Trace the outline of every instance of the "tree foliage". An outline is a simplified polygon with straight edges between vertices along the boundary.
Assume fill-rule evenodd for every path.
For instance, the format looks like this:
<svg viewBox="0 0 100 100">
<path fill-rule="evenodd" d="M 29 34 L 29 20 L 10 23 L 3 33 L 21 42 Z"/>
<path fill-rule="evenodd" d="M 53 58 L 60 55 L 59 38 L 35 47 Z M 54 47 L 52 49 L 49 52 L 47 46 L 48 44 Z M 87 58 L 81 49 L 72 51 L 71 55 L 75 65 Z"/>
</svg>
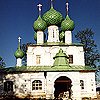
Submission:
<svg viewBox="0 0 100 100">
<path fill-rule="evenodd" d="M 87 28 L 83 30 L 78 32 L 77 33 L 75 36 L 75 37 L 80 43 L 84 44 L 84 48 L 83 46 L 84 50 L 85 54 L 84 53 L 85 59 L 85 65 L 92 66 L 90 67 L 97 68 L 98 65 L 99 67 L 100 63 L 100 55 L 97 49 L 97 46 L 94 40 L 94 32 L 90 29 Z"/>
<path fill-rule="evenodd" d="M 26 44 L 22 44 L 21 49 L 23 50 L 24 54 L 24 56 L 22 60 L 22 64 L 26 66 L 27 64 L 27 53 L 26 55 L 27 49 L 27 45 Z"/>
<path fill-rule="evenodd" d="M 5 67 L 6 65 L 3 59 L 2 58 L 1 56 L 0 59 L 0 69 Z"/>
<path fill-rule="evenodd" d="M 27 64 L 27 45 L 31 44 L 33 43 L 28 43 L 26 44 L 22 44 L 21 49 L 23 50 L 24 54 L 24 56 L 22 60 L 23 65 L 26 66 Z"/>
</svg>

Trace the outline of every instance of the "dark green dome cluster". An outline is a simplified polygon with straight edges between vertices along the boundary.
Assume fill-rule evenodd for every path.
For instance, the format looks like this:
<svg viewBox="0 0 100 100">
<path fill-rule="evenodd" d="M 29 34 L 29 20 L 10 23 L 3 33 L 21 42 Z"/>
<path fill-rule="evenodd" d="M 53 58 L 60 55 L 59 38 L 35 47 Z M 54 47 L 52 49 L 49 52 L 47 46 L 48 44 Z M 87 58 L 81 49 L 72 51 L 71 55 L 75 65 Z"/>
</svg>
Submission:
<svg viewBox="0 0 100 100">
<path fill-rule="evenodd" d="M 47 25 L 45 21 L 39 16 L 38 18 L 34 23 L 33 27 L 35 31 L 44 31 L 46 29 Z"/>
<path fill-rule="evenodd" d="M 73 31 L 75 26 L 74 22 L 70 19 L 68 15 L 67 15 L 65 20 L 63 21 L 62 21 L 61 25 L 61 29 L 64 31 Z"/>
<path fill-rule="evenodd" d="M 47 23 L 48 26 L 53 25 L 60 25 L 63 19 L 63 16 L 61 15 L 62 14 L 57 11 L 52 7 L 51 7 L 49 11 L 48 11 L 42 16 L 43 20 Z"/>
<path fill-rule="evenodd" d="M 17 49 L 15 53 L 14 54 L 15 57 L 18 58 L 23 58 L 24 57 L 24 53 L 21 49 Z"/>
</svg>

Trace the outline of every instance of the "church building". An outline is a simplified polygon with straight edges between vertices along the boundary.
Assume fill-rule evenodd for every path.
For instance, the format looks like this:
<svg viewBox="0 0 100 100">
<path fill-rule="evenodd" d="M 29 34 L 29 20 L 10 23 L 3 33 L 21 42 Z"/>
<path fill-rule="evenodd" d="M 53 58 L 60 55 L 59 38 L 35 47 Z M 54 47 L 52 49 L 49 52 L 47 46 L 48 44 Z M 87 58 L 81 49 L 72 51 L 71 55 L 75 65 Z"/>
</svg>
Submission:
<svg viewBox="0 0 100 100">
<path fill-rule="evenodd" d="M 14 95 L 20 98 L 30 97 L 31 98 L 39 98 L 44 99 L 42 98 L 49 99 L 59 99 L 61 98 L 67 100 L 81 100 L 85 97 L 91 98 L 95 98 L 96 96 L 95 74 L 95 69 L 92 68 L 88 66 L 85 66 L 84 51 L 83 46 L 85 45 L 78 43 L 73 43 L 72 40 L 72 30 L 73 32 L 75 26 L 74 22 L 70 17 L 68 13 L 68 1 L 66 4 L 66 11 L 67 13 L 65 18 L 63 17 L 61 13 L 54 9 L 53 3 L 52 0 L 51 1 L 51 6 L 49 10 L 47 11 L 42 15 L 41 14 L 41 9 L 42 5 L 40 4 L 38 5 L 39 9 L 39 15 L 33 25 L 34 31 L 35 31 L 34 38 L 36 40 L 36 44 L 32 43 L 27 45 L 27 64 L 25 67 L 22 63 L 22 60 L 24 56 L 24 53 L 21 48 L 21 39 L 19 36 L 18 41 L 18 47 L 14 55 L 15 55 L 16 59 L 16 66 L 11 68 L 6 68 L 6 73 L 3 78 L 3 87 L 1 91 L 0 92 L 6 92 L 8 93 L 13 91 Z"/>
</svg>

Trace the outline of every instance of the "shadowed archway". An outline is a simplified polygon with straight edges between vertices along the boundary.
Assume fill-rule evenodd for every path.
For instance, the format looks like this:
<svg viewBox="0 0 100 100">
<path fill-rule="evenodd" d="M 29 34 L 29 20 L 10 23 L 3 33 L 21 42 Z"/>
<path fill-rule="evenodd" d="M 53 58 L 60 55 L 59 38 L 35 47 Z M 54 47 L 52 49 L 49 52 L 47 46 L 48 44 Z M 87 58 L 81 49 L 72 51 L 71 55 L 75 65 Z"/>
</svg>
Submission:
<svg viewBox="0 0 100 100">
<path fill-rule="evenodd" d="M 54 94 L 55 98 L 65 98 L 63 97 L 67 98 L 71 98 L 71 85 L 72 87 L 71 83 L 72 83 L 71 79 L 65 76 L 60 76 L 62 77 L 57 78 L 54 83 L 54 87 L 55 89 Z"/>
</svg>

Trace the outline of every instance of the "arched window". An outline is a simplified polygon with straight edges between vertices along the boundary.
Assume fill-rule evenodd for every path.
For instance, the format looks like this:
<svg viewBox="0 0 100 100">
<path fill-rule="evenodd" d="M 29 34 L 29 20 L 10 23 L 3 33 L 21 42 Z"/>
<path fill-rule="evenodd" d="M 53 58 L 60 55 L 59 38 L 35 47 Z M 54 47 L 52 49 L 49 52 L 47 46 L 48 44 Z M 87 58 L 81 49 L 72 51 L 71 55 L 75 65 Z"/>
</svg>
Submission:
<svg viewBox="0 0 100 100">
<path fill-rule="evenodd" d="M 4 91 L 7 92 L 12 92 L 13 90 L 13 82 L 11 81 L 8 81 L 4 82 Z"/>
<path fill-rule="evenodd" d="M 80 80 L 80 83 L 81 89 L 84 89 L 84 81 L 82 80 Z"/>
<path fill-rule="evenodd" d="M 32 90 L 42 90 L 42 82 L 39 80 L 34 80 L 32 83 Z"/>
</svg>

